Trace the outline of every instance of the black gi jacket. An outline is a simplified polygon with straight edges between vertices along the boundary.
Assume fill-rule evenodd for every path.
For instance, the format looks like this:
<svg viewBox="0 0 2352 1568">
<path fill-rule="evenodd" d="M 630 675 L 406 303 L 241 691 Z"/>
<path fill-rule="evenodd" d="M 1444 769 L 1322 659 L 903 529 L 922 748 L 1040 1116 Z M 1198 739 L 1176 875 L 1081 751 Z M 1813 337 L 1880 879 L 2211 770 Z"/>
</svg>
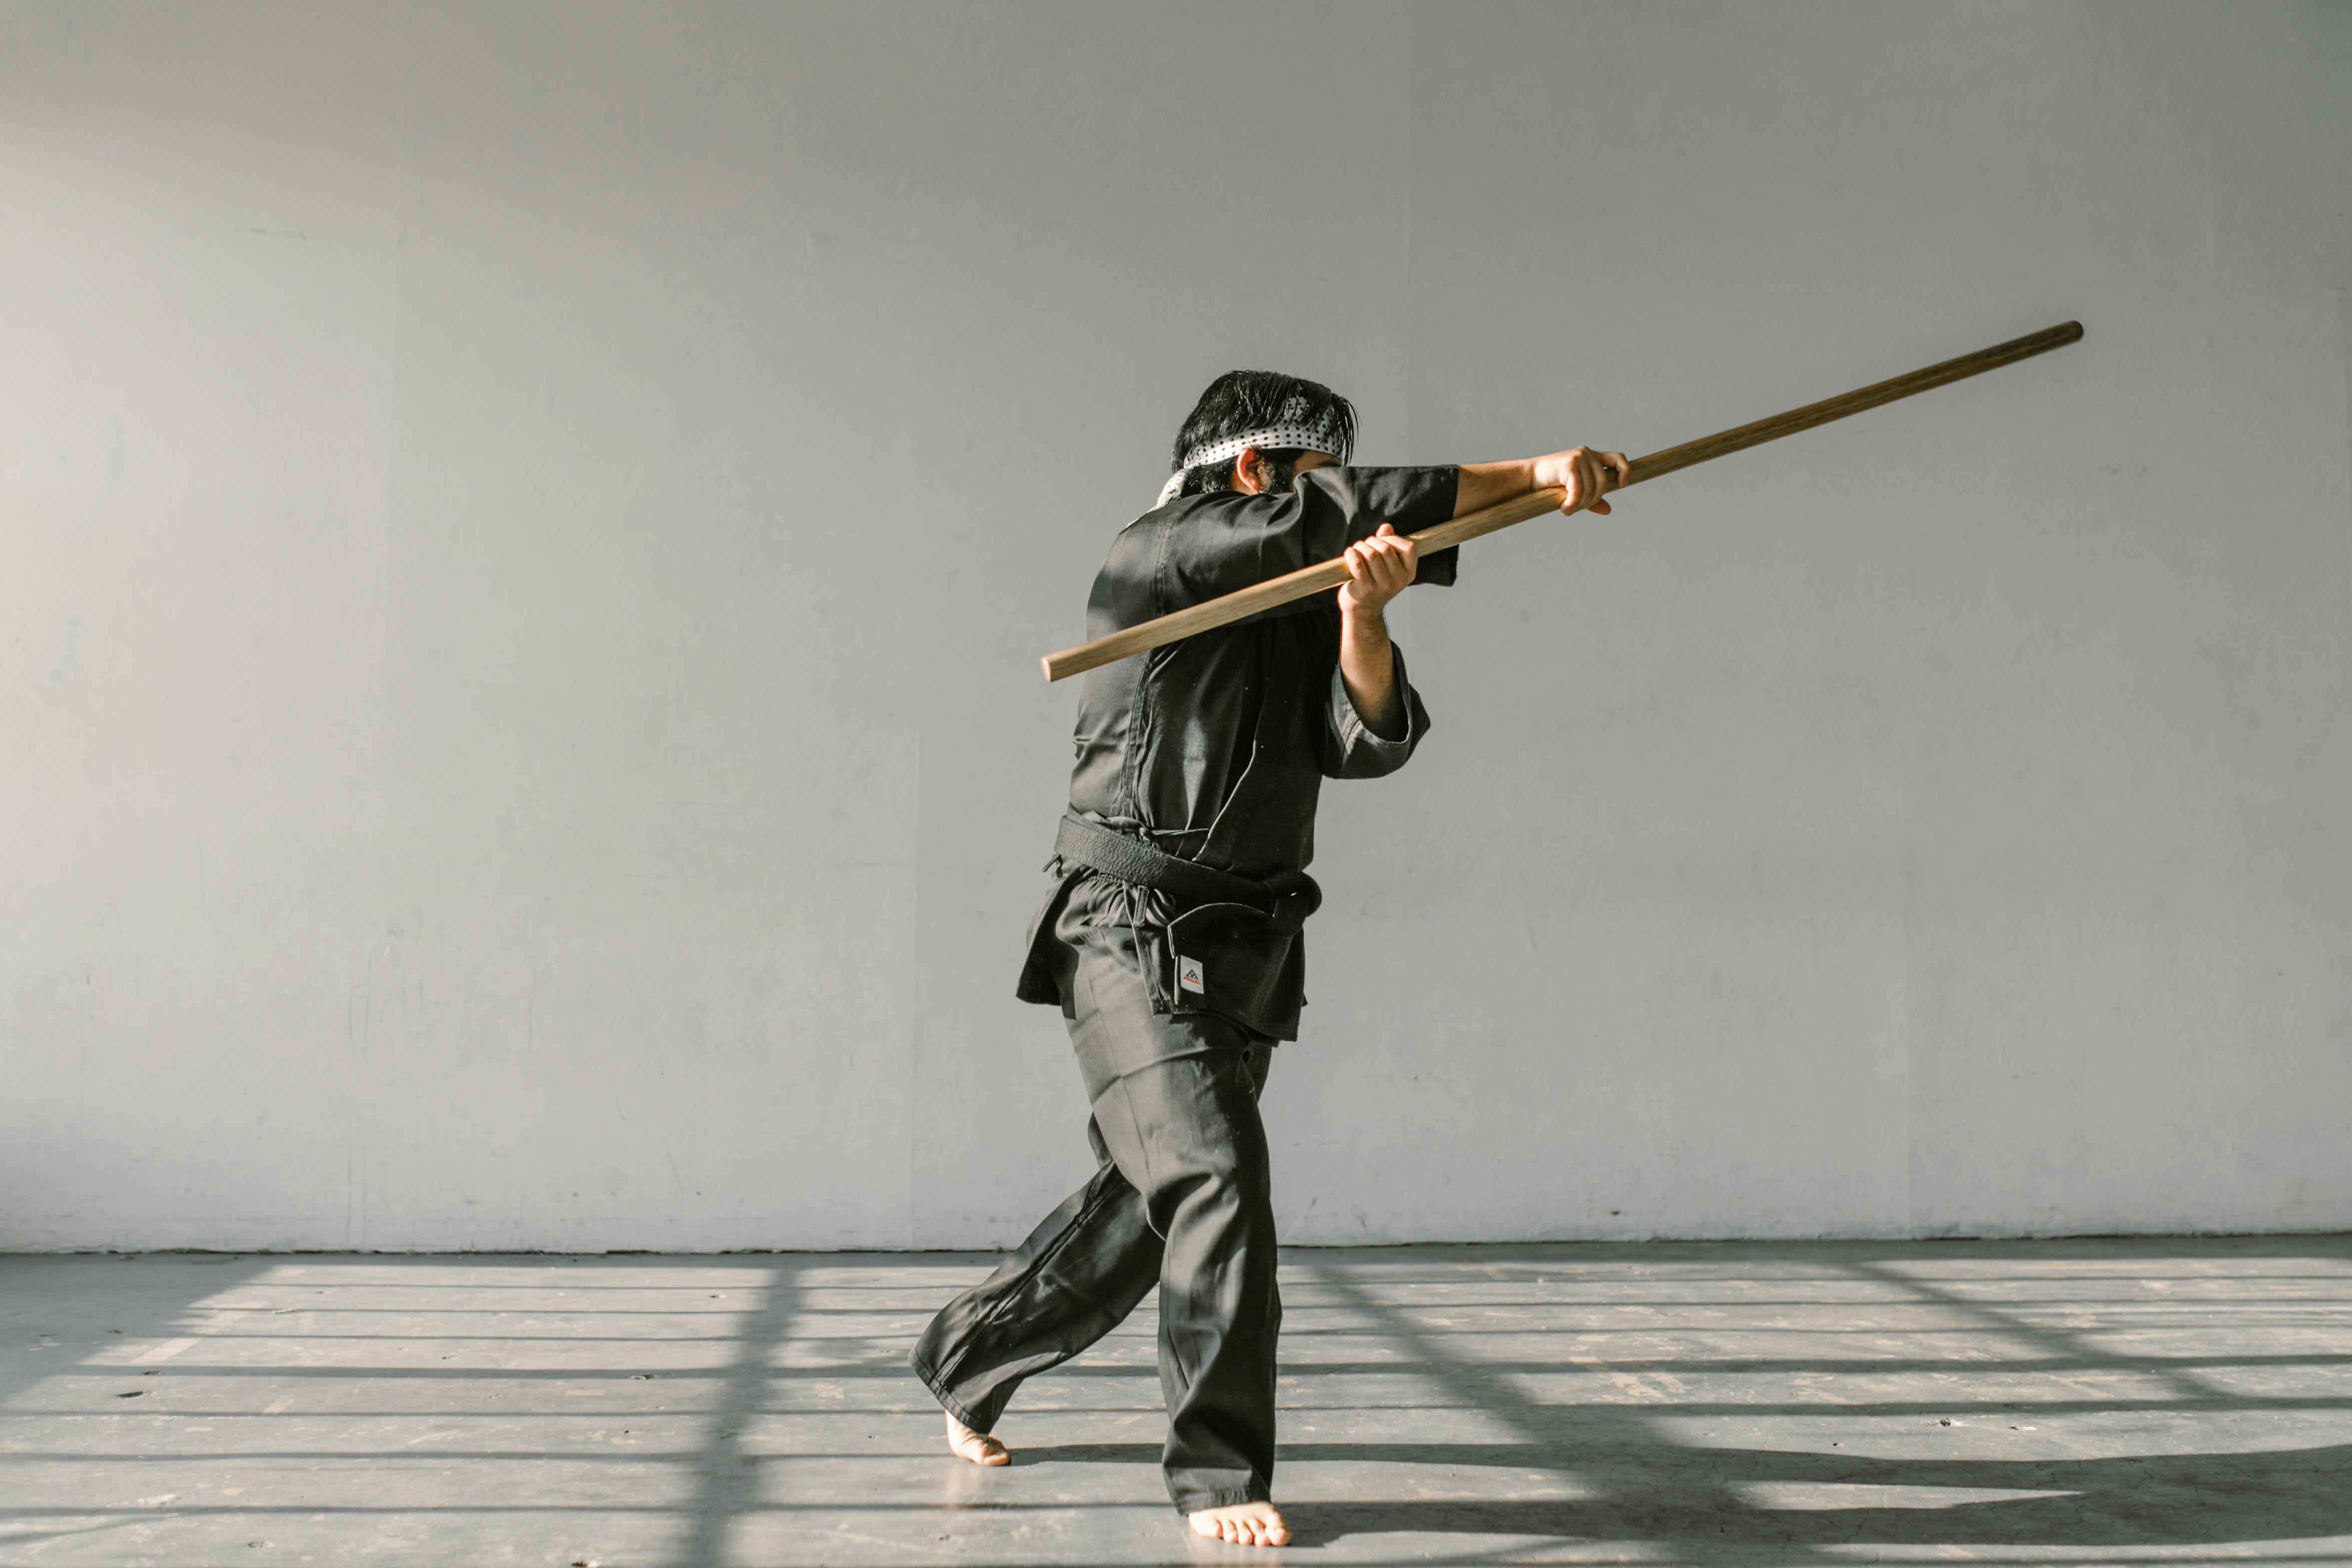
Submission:
<svg viewBox="0 0 2352 1568">
<path fill-rule="evenodd" d="M 1397 659 L 1407 730 L 1394 742 L 1370 733 L 1355 711 L 1338 670 L 1340 612 L 1328 592 L 1091 671 L 1084 677 L 1070 810 L 1145 839 L 1165 852 L 1255 880 L 1307 866 L 1321 778 L 1375 778 L 1402 767 L 1429 727 L 1429 715 Z M 1131 523 L 1115 541 L 1089 597 L 1089 640 L 1332 557 L 1386 521 L 1409 533 L 1452 517 L 1458 472 L 1444 468 L 1318 468 L 1300 474 L 1288 492 L 1251 497 L 1231 492 L 1180 497 Z M 1268 1039 L 1295 1040 L 1303 995 L 1303 940 L 1236 904 L 1186 908 L 1159 891 L 1120 883 L 1118 896 L 1091 901 L 1133 929 L 1156 1013 L 1213 1012 Z M 1072 883 L 1089 872 L 1056 860 L 1047 865 L 1054 883 L 1032 928 L 1017 996 L 1029 1002 L 1063 1001 L 1039 944 L 1054 941 L 1054 919 Z M 1422 559 L 1415 581 L 1451 585 L 1457 554 L 1447 549 Z"/>
</svg>

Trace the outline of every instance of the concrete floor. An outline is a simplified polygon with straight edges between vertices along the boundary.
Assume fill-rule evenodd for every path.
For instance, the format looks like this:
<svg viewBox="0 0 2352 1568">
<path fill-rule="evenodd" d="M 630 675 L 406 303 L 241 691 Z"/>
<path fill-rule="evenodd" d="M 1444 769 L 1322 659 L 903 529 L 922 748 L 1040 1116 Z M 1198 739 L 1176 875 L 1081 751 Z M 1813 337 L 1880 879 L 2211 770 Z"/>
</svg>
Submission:
<svg viewBox="0 0 2352 1568">
<path fill-rule="evenodd" d="M 2352 1238 L 1995 1244 L 1534 1246 L 1292 1252 L 1286 1262 L 1281 1496 L 1301 1540 L 1282 1554 L 1191 1542 L 1165 1501 L 1155 1463 L 1161 1420 L 1148 1310 L 1081 1362 L 1026 1388 L 1003 1428 L 1016 1464 L 987 1473 L 944 1456 L 935 1406 L 902 1369 L 905 1348 L 929 1311 L 988 1265 L 976 1256 L 513 1257 L 31 1257 L 0 1260 L 0 1564 L 460 1564 L 1156 1563 L 1202 1561 L 1787 1563 L 1945 1561 L 2352 1563 Z"/>
</svg>

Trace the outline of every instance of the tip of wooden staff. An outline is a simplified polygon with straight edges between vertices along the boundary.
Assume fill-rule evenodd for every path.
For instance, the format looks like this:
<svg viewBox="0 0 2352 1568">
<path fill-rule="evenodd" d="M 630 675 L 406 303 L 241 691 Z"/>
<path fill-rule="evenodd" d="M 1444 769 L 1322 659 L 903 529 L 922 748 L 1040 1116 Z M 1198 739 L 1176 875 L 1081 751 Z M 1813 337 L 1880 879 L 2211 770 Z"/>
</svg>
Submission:
<svg viewBox="0 0 2352 1568">
<path fill-rule="evenodd" d="M 1041 656 L 1040 666 L 1044 680 L 1050 685 L 1055 679 L 1052 655 Z"/>
</svg>

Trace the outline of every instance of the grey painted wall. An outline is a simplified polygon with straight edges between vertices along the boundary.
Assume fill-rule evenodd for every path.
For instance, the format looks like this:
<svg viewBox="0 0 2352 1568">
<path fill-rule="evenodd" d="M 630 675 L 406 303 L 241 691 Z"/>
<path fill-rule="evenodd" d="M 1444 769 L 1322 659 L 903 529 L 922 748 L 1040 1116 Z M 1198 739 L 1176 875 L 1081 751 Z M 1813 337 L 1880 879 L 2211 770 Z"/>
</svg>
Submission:
<svg viewBox="0 0 2352 1568">
<path fill-rule="evenodd" d="M 1034 656 L 1073 640 L 1103 545 L 1154 490 L 1174 424 L 1210 375 L 1241 362 L 1296 368 L 1359 400 L 1369 462 L 1505 456 L 1580 440 L 1649 449 L 2072 316 L 2091 336 L 2063 354 L 1633 493 L 1614 518 L 1533 525 L 1472 548 L 1459 590 L 1410 594 L 1398 620 L 1439 728 L 1403 776 L 1327 796 L 1307 1039 L 1281 1054 L 1267 1103 L 1291 1240 L 2352 1227 L 2352 423 L 2347 392 L 2352 8 L 2340 5 L 5 5 L 0 40 L 0 1245 L 593 1249 L 1003 1243 L 1084 1175 L 1083 1103 L 1056 1019 L 1008 995 L 1065 779 L 1073 691 L 1038 683 Z"/>
</svg>

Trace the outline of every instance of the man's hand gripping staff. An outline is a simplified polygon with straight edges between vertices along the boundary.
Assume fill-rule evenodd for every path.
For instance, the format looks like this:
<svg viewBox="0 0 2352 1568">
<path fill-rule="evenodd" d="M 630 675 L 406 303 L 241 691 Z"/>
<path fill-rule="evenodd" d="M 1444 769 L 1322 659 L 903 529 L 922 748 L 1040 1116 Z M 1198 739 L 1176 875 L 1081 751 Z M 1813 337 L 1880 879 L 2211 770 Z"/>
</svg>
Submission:
<svg viewBox="0 0 2352 1568">
<path fill-rule="evenodd" d="M 1603 497 L 1606 492 L 1632 483 L 1632 462 L 1621 452 L 1598 452 L 1583 445 L 1535 459 L 1532 487 L 1536 490 L 1560 489 L 1564 495 L 1559 509 L 1565 515 L 1589 509 L 1600 515 L 1610 515 L 1613 508 Z"/>
<path fill-rule="evenodd" d="M 1370 731 L 1384 739 L 1400 739 L 1404 732 L 1404 717 L 1394 678 L 1395 663 L 1384 616 L 1385 605 L 1412 581 L 1418 568 L 1419 547 L 1411 537 L 1399 535 L 1390 524 L 1381 523 L 1374 536 L 1349 546 L 1341 557 L 1349 579 L 1337 592 L 1341 614 L 1339 668 L 1351 703 Z"/>
<path fill-rule="evenodd" d="M 1581 447 L 1519 462 L 1462 465 L 1456 517 L 1410 537 L 1419 554 L 1442 549 L 1555 510 L 1610 513 L 1605 493 L 1788 435 L 2071 344 L 2083 337 L 2081 324 L 2071 321 L 1872 385 L 1633 459 Z M 1328 590 L 1359 582 L 1359 568 L 1372 563 L 1359 553 L 1373 540 L 1366 538 L 1339 556 L 1052 654 L 1042 661 L 1046 680 L 1055 681 Z"/>
</svg>

